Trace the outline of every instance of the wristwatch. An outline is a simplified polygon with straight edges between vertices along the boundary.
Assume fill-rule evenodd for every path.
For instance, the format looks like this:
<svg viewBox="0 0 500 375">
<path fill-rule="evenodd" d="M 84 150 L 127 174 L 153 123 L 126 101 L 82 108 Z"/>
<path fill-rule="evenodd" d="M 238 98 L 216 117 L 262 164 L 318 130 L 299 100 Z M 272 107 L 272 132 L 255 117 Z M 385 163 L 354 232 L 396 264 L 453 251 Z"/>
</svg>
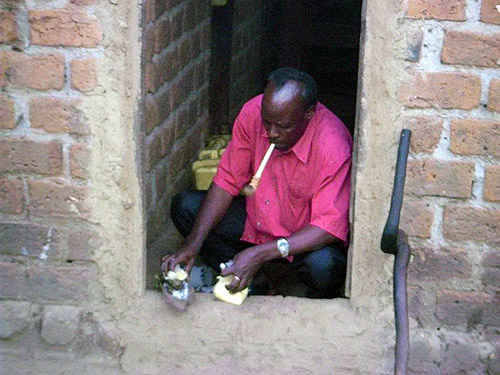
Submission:
<svg viewBox="0 0 500 375">
<path fill-rule="evenodd" d="M 285 238 L 281 238 L 277 240 L 277 247 L 283 258 L 288 256 L 290 247 L 288 242 Z"/>
</svg>

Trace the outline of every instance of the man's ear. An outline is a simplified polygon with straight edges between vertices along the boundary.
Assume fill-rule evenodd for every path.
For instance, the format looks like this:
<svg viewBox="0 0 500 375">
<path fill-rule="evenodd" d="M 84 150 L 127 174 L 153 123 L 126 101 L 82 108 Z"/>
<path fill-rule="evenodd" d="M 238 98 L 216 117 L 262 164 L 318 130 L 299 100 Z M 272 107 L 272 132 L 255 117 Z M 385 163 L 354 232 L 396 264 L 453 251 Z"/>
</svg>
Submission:
<svg viewBox="0 0 500 375">
<path fill-rule="evenodd" d="M 305 119 L 308 123 L 311 120 L 314 115 L 315 109 L 315 104 L 313 104 L 306 110 L 305 115 Z"/>
</svg>

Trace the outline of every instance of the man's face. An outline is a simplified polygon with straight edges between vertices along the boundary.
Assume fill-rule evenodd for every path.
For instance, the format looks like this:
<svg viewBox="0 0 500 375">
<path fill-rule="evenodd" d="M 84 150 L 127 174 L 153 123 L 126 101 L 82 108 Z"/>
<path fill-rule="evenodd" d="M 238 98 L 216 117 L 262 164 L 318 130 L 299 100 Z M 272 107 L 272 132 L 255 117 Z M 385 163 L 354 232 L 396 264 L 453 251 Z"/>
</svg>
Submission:
<svg viewBox="0 0 500 375">
<path fill-rule="evenodd" d="M 300 83 L 292 81 L 285 84 L 280 90 L 276 91 L 274 84 L 272 82 L 267 85 L 264 94 L 262 104 L 261 114 L 264 126 L 268 134 L 270 142 L 276 144 L 276 148 L 283 151 L 288 150 L 294 146 L 306 130 L 308 122 L 312 117 L 314 113 L 314 105 L 308 109 L 304 108 L 303 100 L 300 94 L 302 87 Z"/>
</svg>

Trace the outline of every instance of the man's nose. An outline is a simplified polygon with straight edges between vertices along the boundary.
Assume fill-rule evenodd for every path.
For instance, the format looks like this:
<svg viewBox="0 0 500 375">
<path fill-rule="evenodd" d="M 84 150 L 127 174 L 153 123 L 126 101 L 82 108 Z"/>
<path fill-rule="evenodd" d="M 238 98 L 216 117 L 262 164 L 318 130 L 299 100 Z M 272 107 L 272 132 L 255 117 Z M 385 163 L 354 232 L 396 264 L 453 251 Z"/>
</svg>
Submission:
<svg viewBox="0 0 500 375">
<path fill-rule="evenodd" d="M 279 134 L 276 127 L 277 126 L 271 125 L 269 129 L 268 134 L 269 138 L 273 139 L 277 138 Z"/>
</svg>

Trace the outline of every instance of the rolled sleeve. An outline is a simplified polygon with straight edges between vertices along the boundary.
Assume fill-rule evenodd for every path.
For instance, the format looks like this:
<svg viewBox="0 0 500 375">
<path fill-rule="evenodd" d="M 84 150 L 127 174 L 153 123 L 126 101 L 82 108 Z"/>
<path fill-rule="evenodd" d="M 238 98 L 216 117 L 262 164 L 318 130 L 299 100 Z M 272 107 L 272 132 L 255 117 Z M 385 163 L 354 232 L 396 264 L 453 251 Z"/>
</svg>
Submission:
<svg viewBox="0 0 500 375">
<path fill-rule="evenodd" d="M 319 187 L 316 191 L 312 198 L 311 207 L 311 220 L 310 224 L 318 227 L 328 232 L 332 235 L 338 238 L 347 244 L 349 231 L 349 209 L 350 187 L 350 177 L 351 157 L 347 156 L 333 162 L 326 170 L 320 181 Z"/>
<path fill-rule="evenodd" d="M 232 138 L 228 146 L 222 156 L 215 176 L 213 182 L 233 196 L 237 196 L 245 184 L 251 179 L 251 144 L 252 142 L 250 128 L 253 125 L 251 120 L 246 112 L 244 107 L 239 114 L 234 124 L 232 134 Z"/>
</svg>

